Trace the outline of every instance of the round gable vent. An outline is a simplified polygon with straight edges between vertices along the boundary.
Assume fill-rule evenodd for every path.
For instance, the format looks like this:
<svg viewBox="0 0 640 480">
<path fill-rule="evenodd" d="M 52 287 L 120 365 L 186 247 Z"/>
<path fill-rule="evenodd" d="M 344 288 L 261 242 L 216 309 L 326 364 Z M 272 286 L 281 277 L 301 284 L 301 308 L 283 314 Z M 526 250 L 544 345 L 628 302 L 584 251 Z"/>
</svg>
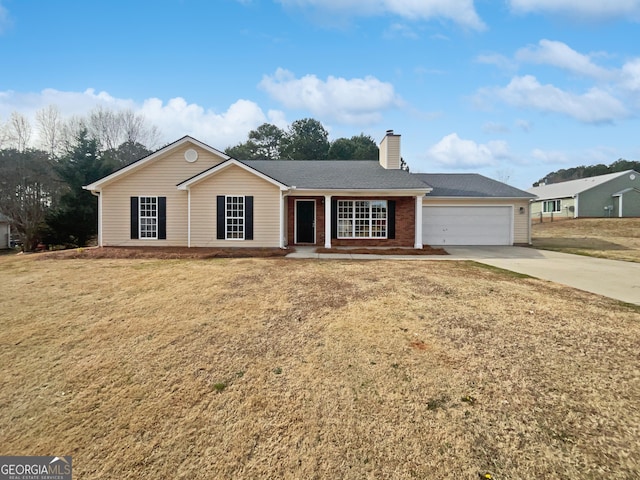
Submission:
<svg viewBox="0 0 640 480">
<path fill-rule="evenodd" d="M 189 149 L 185 151 L 184 156 L 185 160 L 190 163 L 191 163 L 195 162 L 198 158 L 198 154 L 196 150 L 192 149 Z"/>
<path fill-rule="evenodd" d="M 632 173 L 632 175 L 631 173 L 629 177 L 630 179 L 631 180 L 635 180 L 636 176 L 636 175 Z"/>
</svg>

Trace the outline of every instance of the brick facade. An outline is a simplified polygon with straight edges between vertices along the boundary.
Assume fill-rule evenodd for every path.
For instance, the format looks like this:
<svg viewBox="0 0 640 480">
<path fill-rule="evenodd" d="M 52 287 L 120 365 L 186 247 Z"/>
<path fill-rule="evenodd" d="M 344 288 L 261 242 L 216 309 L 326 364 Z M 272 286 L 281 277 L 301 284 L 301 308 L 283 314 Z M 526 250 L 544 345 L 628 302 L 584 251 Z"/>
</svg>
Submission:
<svg viewBox="0 0 640 480">
<path fill-rule="evenodd" d="M 332 200 L 392 200 L 396 201 L 395 212 L 395 239 L 341 239 L 333 238 L 331 242 L 332 246 L 375 246 L 398 247 L 413 247 L 415 243 L 415 197 L 382 197 L 378 196 L 364 197 L 353 197 L 341 196 L 332 198 Z M 287 225 L 287 236 L 289 245 L 296 245 L 295 240 L 295 200 L 316 200 L 316 242 L 312 245 L 324 246 L 325 238 L 325 197 L 294 197 L 288 196 L 287 201 L 288 212 Z"/>
<path fill-rule="evenodd" d="M 324 220 L 325 216 L 325 208 L 324 203 L 325 199 L 323 196 L 319 197 L 287 196 L 287 209 L 288 213 L 287 224 L 287 237 L 289 245 L 310 245 L 323 246 L 325 238 L 325 224 Z M 304 243 L 300 244 L 295 243 L 295 208 L 296 200 L 315 200 L 316 208 L 316 223 L 315 228 L 316 232 L 316 240 L 315 244 Z"/>
</svg>

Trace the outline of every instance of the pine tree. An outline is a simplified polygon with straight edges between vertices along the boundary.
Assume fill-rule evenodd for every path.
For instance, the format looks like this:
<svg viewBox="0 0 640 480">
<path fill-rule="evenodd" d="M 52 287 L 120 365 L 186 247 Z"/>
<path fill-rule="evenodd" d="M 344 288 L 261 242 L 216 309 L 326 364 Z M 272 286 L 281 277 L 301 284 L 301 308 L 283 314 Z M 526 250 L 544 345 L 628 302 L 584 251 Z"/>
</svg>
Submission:
<svg viewBox="0 0 640 480">
<path fill-rule="evenodd" d="M 97 198 L 81 187 L 111 173 L 112 168 L 103 160 L 96 140 L 89 137 L 87 130 L 83 129 L 78 134 L 75 142 L 55 166 L 58 177 L 66 184 L 66 188 L 59 201 L 57 208 L 53 209 L 47 217 L 47 221 L 50 231 L 49 241 L 54 243 L 79 246 L 85 246 L 88 242 L 97 232 Z"/>
</svg>

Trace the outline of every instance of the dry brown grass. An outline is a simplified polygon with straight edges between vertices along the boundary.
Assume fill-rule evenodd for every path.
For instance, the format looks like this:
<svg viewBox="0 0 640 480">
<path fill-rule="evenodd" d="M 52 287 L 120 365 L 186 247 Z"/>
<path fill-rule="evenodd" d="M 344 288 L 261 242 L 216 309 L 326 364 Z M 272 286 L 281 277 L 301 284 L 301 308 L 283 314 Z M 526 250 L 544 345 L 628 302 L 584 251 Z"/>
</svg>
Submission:
<svg viewBox="0 0 640 480">
<path fill-rule="evenodd" d="M 174 247 L 92 247 L 88 248 L 81 248 L 51 252 L 46 252 L 47 258 L 64 259 L 112 259 L 116 258 L 121 259 L 200 259 L 223 258 L 260 258 L 283 257 L 295 251 L 295 249 L 263 248 L 240 248 Z"/>
<path fill-rule="evenodd" d="M 567 220 L 532 224 L 532 241 L 533 247 L 565 252 L 626 261 L 640 262 L 640 218 L 627 218 L 623 219 L 614 218 L 610 219 L 583 219 Z"/>
<path fill-rule="evenodd" d="M 0 258 L 2 346 L 0 350 L 0 442 L 3 454 L 72 454 L 77 479 L 218 478 L 473 479 L 488 471 L 497 479 L 627 479 L 640 477 L 640 359 L 638 355 L 639 311 L 601 297 L 534 279 L 523 279 L 472 263 L 450 262 L 334 261 L 267 259 L 167 260 L 34 260 L 35 256 Z"/>
</svg>

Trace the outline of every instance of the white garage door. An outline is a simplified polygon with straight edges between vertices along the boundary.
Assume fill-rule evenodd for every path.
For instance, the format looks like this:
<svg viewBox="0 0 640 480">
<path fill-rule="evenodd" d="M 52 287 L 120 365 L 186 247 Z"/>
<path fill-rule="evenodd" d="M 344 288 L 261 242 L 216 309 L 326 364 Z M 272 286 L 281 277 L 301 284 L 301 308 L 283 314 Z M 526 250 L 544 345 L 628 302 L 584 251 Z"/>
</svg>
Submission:
<svg viewBox="0 0 640 480">
<path fill-rule="evenodd" d="M 423 206 L 423 243 L 430 245 L 512 245 L 512 207 L 508 206 Z"/>
</svg>

